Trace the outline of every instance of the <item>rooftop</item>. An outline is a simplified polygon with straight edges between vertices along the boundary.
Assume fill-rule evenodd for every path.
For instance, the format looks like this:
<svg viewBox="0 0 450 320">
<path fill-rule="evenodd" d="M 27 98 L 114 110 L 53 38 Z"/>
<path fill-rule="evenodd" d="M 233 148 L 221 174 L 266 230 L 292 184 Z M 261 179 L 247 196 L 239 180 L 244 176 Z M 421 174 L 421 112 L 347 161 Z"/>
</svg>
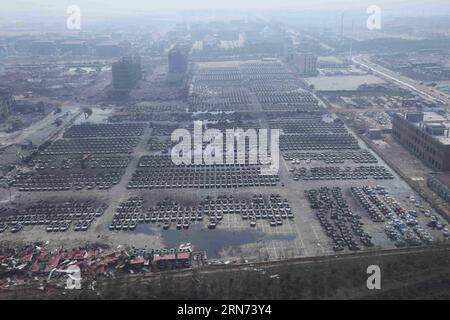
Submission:
<svg viewBox="0 0 450 320">
<path fill-rule="evenodd" d="M 450 145 L 450 138 L 448 134 L 447 130 L 450 130 L 450 121 L 441 115 L 434 112 L 423 112 L 424 118 L 422 122 L 416 123 L 411 123 L 415 126 L 423 129 L 428 128 L 435 130 L 440 129 L 444 131 L 444 135 L 430 135 L 443 144 Z"/>
<path fill-rule="evenodd" d="M 434 112 L 423 112 L 424 116 L 424 120 L 423 121 L 424 123 L 441 122 L 448 122 L 448 120 L 444 117 Z"/>
</svg>

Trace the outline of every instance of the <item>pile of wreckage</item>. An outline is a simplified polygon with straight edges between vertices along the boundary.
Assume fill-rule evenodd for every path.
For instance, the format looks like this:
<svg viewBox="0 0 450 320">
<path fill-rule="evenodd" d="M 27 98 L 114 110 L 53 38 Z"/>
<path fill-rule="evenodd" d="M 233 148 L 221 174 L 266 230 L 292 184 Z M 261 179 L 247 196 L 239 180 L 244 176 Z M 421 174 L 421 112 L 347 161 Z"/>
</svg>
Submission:
<svg viewBox="0 0 450 320">
<path fill-rule="evenodd" d="M 120 246 L 115 250 L 104 249 L 94 246 L 83 248 L 66 249 L 62 248 L 51 250 L 46 248 L 44 243 L 32 243 L 19 248 L 0 248 L 0 288 L 6 289 L 16 285 L 25 284 L 32 280 L 49 283 L 53 281 L 57 282 L 66 289 L 80 289 L 82 280 L 92 280 L 99 276 L 112 277 L 120 272 L 125 273 L 148 272 L 176 268 L 191 268 L 192 248 L 191 244 L 182 244 L 176 249 L 139 249 Z"/>
</svg>

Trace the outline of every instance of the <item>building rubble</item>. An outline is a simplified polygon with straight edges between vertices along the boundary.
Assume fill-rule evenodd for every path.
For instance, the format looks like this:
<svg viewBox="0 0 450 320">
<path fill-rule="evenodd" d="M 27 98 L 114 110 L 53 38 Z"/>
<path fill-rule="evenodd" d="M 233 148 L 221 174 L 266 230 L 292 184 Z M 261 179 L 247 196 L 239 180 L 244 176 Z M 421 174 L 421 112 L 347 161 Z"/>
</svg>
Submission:
<svg viewBox="0 0 450 320">
<path fill-rule="evenodd" d="M 163 249 L 151 249 L 145 248 L 139 249 L 132 247 L 119 246 L 114 250 L 102 248 L 97 245 L 67 249 L 69 248 L 48 249 L 45 243 L 35 242 L 16 248 L 0 247 L 0 290 L 11 289 L 17 286 L 36 283 L 38 290 L 44 290 L 47 284 L 63 289 L 81 289 L 84 283 L 93 285 L 98 277 L 113 277 L 120 274 L 152 272 L 176 268 L 190 268 L 193 255 L 191 244 L 181 244 L 179 248 Z"/>
</svg>

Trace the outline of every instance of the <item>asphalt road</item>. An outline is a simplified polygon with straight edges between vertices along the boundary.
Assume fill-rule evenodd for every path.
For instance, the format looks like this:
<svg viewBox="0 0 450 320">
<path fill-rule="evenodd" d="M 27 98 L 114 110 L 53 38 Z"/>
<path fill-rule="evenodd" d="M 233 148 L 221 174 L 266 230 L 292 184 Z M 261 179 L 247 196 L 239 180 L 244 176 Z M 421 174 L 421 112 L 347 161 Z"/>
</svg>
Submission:
<svg viewBox="0 0 450 320">
<path fill-rule="evenodd" d="M 431 88 L 425 85 L 419 84 L 421 83 L 410 78 L 403 76 L 399 74 L 394 71 L 387 69 L 379 65 L 369 61 L 369 56 L 365 55 L 360 55 L 352 58 L 353 62 L 370 70 L 375 74 L 380 76 L 386 80 L 392 82 L 394 82 L 404 87 L 429 99 L 433 100 L 437 100 L 443 103 L 443 104 L 450 105 L 450 96 L 434 88 Z"/>
</svg>

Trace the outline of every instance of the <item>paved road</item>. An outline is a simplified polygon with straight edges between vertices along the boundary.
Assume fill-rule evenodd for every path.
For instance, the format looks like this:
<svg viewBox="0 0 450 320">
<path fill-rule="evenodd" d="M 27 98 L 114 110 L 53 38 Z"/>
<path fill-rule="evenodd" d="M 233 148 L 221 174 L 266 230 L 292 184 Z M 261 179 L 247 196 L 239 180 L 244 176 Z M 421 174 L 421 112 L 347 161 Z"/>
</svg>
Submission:
<svg viewBox="0 0 450 320">
<path fill-rule="evenodd" d="M 108 194 L 109 198 L 108 207 L 102 217 L 96 221 L 95 231 L 101 234 L 109 234 L 109 230 L 108 228 L 116 209 L 120 203 L 126 201 L 129 197 L 137 195 L 127 189 L 127 185 L 131 179 L 133 174 L 136 170 L 141 156 L 147 154 L 148 147 L 147 143 L 150 137 L 151 129 L 147 127 L 144 133 L 140 138 L 140 142 L 131 155 L 132 158 L 123 175 L 119 183 L 108 190 Z"/>
<path fill-rule="evenodd" d="M 450 96 L 434 88 L 431 88 L 425 85 L 422 85 L 418 82 L 410 78 L 401 75 L 391 70 L 385 68 L 379 65 L 369 61 L 369 56 L 360 55 L 352 58 L 353 62 L 368 69 L 372 70 L 372 72 L 380 76 L 389 81 L 394 82 L 415 92 L 429 99 L 433 100 L 437 100 L 449 106 L 450 106 Z"/>
</svg>

